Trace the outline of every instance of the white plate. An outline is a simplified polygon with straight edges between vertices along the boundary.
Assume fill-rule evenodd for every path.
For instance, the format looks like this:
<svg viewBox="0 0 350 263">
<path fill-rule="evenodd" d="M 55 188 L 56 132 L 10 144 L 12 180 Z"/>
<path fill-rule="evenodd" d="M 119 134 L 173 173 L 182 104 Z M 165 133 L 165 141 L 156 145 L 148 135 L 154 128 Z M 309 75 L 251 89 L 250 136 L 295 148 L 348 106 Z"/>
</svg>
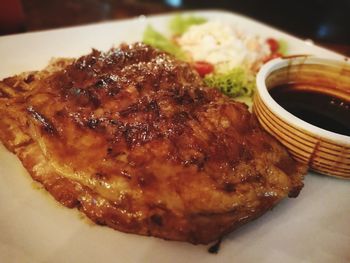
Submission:
<svg viewBox="0 0 350 263">
<path fill-rule="evenodd" d="M 122 233 L 108 228 L 93 225 L 86 220 L 82 220 L 77 211 L 65 208 L 55 202 L 51 196 L 43 190 L 38 190 L 30 177 L 17 158 L 0 145 L 0 262 L 152 262 L 312 262 L 350 262 L 350 182 L 333 178 L 310 174 L 305 178 L 305 186 L 298 198 L 285 200 L 272 211 L 229 235 L 222 244 L 219 254 L 213 255 L 207 252 L 207 246 L 196 246 L 186 243 L 166 241 L 155 238 Z M 0 79 L 23 71 L 43 68 L 52 57 L 77 56 L 88 53 L 91 48 L 106 50 L 112 46 L 121 42 L 130 42 L 141 40 L 144 28 L 149 23 L 166 33 L 169 14 L 155 17 L 142 18 L 63 29 L 1 37 L 0 42 Z M 343 57 L 335 53 L 316 46 L 241 16 L 230 13 L 216 11 L 196 12 L 196 14 L 211 19 L 219 19 L 252 33 L 284 39 L 288 42 L 290 54 L 309 53 L 326 57 Z"/>
</svg>

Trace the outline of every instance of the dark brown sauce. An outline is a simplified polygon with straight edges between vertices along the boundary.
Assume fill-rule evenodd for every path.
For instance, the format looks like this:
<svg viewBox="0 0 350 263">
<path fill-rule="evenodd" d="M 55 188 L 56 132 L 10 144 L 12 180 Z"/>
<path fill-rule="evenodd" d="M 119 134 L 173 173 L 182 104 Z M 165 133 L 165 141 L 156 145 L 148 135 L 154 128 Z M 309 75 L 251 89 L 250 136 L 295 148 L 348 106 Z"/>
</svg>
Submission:
<svg viewBox="0 0 350 263">
<path fill-rule="evenodd" d="M 350 136 L 350 101 L 324 93 L 314 91 L 311 89 L 304 88 L 306 84 L 292 83 L 272 87 L 269 91 L 274 100 L 285 109 L 297 117 L 309 123 L 321 128 L 344 135 Z"/>
</svg>

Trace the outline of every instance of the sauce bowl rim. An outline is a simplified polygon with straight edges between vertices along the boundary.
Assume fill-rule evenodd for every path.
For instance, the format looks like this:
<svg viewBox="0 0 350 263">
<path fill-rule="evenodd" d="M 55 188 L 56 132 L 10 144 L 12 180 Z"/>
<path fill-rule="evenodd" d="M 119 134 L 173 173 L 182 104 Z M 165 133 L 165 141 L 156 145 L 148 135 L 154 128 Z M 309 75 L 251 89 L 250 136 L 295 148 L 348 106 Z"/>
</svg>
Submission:
<svg viewBox="0 0 350 263">
<path fill-rule="evenodd" d="M 305 130 L 321 138 L 325 138 L 338 144 L 345 146 L 350 147 L 350 136 L 344 135 L 321 128 L 309 123 L 297 117 L 285 109 L 274 100 L 268 91 L 266 84 L 267 77 L 276 70 L 290 66 L 294 66 L 302 64 L 315 64 L 329 66 L 346 67 L 350 69 L 350 63 L 348 63 L 347 59 L 341 60 L 317 57 L 309 55 L 302 55 L 300 56 L 283 57 L 274 59 L 268 62 L 261 67 L 257 75 L 256 80 L 257 91 L 262 100 L 273 113 L 281 118 L 284 122 L 293 124 L 294 125 L 302 130 Z"/>
</svg>

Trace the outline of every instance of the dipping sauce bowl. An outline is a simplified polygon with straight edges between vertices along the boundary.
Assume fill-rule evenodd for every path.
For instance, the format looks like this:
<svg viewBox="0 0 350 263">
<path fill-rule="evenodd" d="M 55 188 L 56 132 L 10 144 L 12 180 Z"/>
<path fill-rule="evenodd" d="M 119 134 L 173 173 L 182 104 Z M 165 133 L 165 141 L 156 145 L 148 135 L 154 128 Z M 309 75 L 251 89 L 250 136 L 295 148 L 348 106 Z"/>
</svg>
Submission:
<svg viewBox="0 0 350 263">
<path fill-rule="evenodd" d="M 285 146 L 296 160 L 309 166 L 311 170 L 327 175 L 350 179 L 350 63 L 346 60 L 336 60 L 306 56 L 297 56 L 275 59 L 262 66 L 257 75 L 257 90 L 254 96 L 253 110 L 262 126 Z"/>
</svg>

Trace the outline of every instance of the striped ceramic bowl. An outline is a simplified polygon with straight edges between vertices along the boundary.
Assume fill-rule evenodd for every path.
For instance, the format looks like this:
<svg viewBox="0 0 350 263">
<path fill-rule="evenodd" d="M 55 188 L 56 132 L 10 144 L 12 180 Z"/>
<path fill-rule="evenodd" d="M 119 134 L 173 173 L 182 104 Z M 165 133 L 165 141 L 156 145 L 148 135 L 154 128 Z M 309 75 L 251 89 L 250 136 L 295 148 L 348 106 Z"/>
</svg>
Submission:
<svg viewBox="0 0 350 263">
<path fill-rule="evenodd" d="M 350 65 L 346 60 L 339 61 L 308 56 L 301 56 L 299 57 L 281 58 L 270 61 L 261 68 L 257 76 L 257 91 L 254 98 L 253 110 L 257 116 L 262 126 L 285 146 L 296 160 L 309 165 L 310 169 L 320 173 L 332 176 L 350 179 L 350 136 L 340 134 L 317 127 L 295 116 L 280 106 L 271 96 L 268 88 L 292 82 L 304 82 L 313 81 L 313 83 L 324 83 L 330 87 L 327 93 L 343 97 L 350 102 Z"/>
</svg>

